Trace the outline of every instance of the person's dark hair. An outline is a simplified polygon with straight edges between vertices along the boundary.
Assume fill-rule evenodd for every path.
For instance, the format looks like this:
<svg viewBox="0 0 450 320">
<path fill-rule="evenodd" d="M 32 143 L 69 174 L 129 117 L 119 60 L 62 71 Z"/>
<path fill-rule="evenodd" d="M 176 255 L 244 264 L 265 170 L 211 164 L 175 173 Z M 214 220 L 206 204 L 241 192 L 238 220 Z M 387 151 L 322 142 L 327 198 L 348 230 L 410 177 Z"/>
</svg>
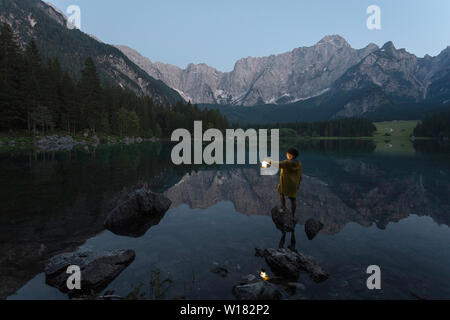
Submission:
<svg viewBox="0 0 450 320">
<path fill-rule="evenodd" d="M 299 156 L 299 152 L 298 149 L 294 148 L 289 148 L 287 151 L 287 153 L 291 154 L 294 158 L 295 159 Z"/>
</svg>

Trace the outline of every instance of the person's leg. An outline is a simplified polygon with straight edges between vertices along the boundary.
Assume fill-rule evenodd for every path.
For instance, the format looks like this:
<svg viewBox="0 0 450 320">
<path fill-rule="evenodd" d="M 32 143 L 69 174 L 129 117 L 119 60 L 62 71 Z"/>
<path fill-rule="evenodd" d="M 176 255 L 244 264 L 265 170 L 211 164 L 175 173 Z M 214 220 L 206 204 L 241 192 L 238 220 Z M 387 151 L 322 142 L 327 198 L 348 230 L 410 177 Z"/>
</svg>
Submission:
<svg viewBox="0 0 450 320">
<path fill-rule="evenodd" d="M 281 210 L 282 211 L 286 211 L 286 203 L 285 196 L 282 194 L 280 194 Z"/>
<path fill-rule="evenodd" d="M 295 233 L 295 229 L 291 234 L 291 242 L 289 247 L 288 248 L 292 251 L 296 251 L 296 244 Z"/>
<path fill-rule="evenodd" d="M 286 234 L 285 232 L 282 232 L 282 236 L 280 240 L 279 247 L 281 249 L 283 248 L 285 244 Z"/>
<path fill-rule="evenodd" d="M 289 198 L 291 203 L 291 213 L 293 218 L 295 218 L 296 208 L 296 198 Z"/>
</svg>

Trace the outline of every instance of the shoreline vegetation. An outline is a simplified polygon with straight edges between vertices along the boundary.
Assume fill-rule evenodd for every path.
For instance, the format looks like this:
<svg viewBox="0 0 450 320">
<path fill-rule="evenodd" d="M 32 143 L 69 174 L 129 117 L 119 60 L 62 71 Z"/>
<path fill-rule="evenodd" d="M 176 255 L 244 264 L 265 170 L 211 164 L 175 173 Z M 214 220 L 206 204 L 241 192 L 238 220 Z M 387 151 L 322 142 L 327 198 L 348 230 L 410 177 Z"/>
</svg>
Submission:
<svg viewBox="0 0 450 320">
<path fill-rule="evenodd" d="M 70 150 L 76 147 L 83 147 L 87 148 L 92 147 L 97 147 L 101 145 L 115 145 L 124 144 L 122 145 L 139 144 L 145 142 L 158 142 L 163 139 L 155 137 L 150 138 L 130 136 L 122 136 L 102 134 L 90 134 L 86 133 L 82 135 L 72 135 L 65 132 L 55 132 L 55 133 L 43 136 L 32 136 L 22 133 L 12 135 L 8 134 L 0 134 L 0 150 L 31 149 L 37 149 L 41 151 L 47 151 Z"/>
<path fill-rule="evenodd" d="M 47 135 L 37 136 L 30 135 L 25 131 L 20 132 L 0 133 L 0 150 L 17 149 L 26 149 L 35 148 L 42 151 L 46 151 L 69 150 L 75 147 L 96 147 L 100 145 L 114 145 L 121 144 L 125 145 L 134 144 L 139 144 L 145 142 L 170 142 L 170 138 L 166 137 L 153 137 L 125 136 L 88 132 L 88 131 L 83 134 L 73 135 L 63 131 Z M 413 137 L 414 131 L 420 123 L 419 121 L 390 121 L 384 122 L 374 123 L 376 129 L 372 136 L 344 137 L 346 136 L 317 136 L 299 135 L 294 130 L 287 128 L 280 128 L 280 140 L 289 142 L 314 140 L 361 140 L 372 141 L 377 145 L 377 149 L 383 148 L 390 149 L 391 142 L 397 143 L 413 150 L 413 142 L 416 140 L 437 140 L 437 137 Z"/>
</svg>

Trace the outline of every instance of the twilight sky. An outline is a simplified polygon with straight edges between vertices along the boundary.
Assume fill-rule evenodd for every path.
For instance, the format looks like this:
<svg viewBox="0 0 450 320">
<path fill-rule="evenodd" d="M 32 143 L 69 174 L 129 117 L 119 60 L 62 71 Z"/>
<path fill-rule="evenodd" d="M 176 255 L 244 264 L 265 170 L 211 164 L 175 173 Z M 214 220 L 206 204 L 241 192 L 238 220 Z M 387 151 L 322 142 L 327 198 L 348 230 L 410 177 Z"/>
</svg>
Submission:
<svg viewBox="0 0 450 320">
<path fill-rule="evenodd" d="M 62 0 L 51 0 L 51 2 L 64 12 L 71 5 L 78 5 L 81 9 L 81 26 L 83 31 L 94 35 L 106 43 L 128 45 L 153 61 L 159 61 L 176 65 L 185 68 L 188 63 L 206 63 L 222 71 L 231 71 L 238 59 L 250 56 L 256 57 L 287 52 L 297 47 L 313 45 L 326 35 L 338 34 L 344 37 L 355 48 L 361 48 L 372 42 L 381 45 L 392 40 L 397 48 L 404 48 L 420 57 L 426 54 L 436 55 L 450 44 L 450 0 L 444 0 L 254 0 Z M 381 30 L 369 30 L 366 26 L 367 15 L 366 10 L 369 5 L 378 5 L 381 9 Z"/>
</svg>

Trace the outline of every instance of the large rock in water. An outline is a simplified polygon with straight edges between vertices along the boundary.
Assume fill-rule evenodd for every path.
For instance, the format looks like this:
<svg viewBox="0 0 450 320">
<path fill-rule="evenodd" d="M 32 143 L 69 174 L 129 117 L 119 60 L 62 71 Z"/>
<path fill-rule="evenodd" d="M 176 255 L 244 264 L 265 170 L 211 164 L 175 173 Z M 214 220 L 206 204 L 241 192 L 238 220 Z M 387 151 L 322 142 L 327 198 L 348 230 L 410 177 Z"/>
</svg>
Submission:
<svg viewBox="0 0 450 320">
<path fill-rule="evenodd" d="M 146 187 L 135 191 L 129 194 L 124 201 L 119 204 L 115 209 L 113 209 L 106 219 L 104 224 L 107 229 L 118 235 L 134 237 L 139 237 L 145 234 L 150 227 L 159 224 L 159 223 L 171 205 L 171 201 L 163 195 L 154 193 Z"/>
<path fill-rule="evenodd" d="M 318 264 L 313 258 L 300 253 L 285 249 L 260 249 L 256 248 L 256 257 L 264 257 L 267 263 L 275 274 L 277 274 L 281 277 L 289 279 L 296 280 L 299 278 L 301 272 L 305 272 L 310 276 L 312 280 L 318 283 L 322 282 L 328 279 L 328 275 Z"/>
<path fill-rule="evenodd" d="M 282 295 L 277 286 L 266 281 L 259 281 L 259 282 L 234 286 L 232 292 L 235 297 L 239 300 L 280 300 Z"/>
<path fill-rule="evenodd" d="M 135 260 L 135 252 L 132 250 L 118 250 L 100 253 L 89 251 L 83 251 L 72 253 L 66 253 L 58 255 L 50 259 L 45 268 L 46 279 L 46 283 L 51 286 L 56 288 L 65 293 L 69 293 L 73 296 L 88 294 L 92 291 L 99 292 L 105 288 L 130 264 Z M 81 290 L 76 290 L 70 291 L 67 287 L 67 280 L 70 275 L 66 273 L 68 267 L 74 265 L 80 267 L 81 273 Z"/>
</svg>

